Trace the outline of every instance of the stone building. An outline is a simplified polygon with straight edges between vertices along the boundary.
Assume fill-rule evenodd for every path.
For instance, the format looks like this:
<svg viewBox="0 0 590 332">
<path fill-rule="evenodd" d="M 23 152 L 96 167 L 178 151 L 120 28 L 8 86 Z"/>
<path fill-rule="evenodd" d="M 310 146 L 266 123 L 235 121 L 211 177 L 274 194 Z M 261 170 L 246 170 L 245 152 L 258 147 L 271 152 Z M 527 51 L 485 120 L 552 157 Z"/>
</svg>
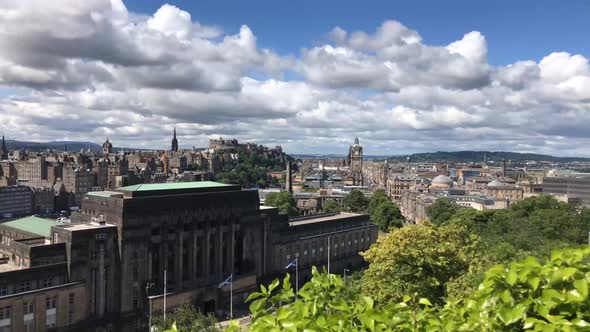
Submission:
<svg viewBox="0 0 590 332">
<path fill-rule="evenodd" d="M 171 143 L 171 151 L 173 152 L 177 152 L 178 150 L 178 141 L 176 135 L 176 128 L 174 128 L 173 137 Z"/>
<path fill-rule="evenodd" d="M 73 193 L 75 198 L 75 204 L 80 204 L 82 197 L 85 193 L 90 192 L 94 186 L 95 180 L 95 175 L 92 170 L 88 169 L 83 166 L 73 163 L 67 163 L 63 164 L 63 176 L 62 180 L 67 191 Z"/>
<path fill-rule="evenodd" d="M 0 161 L 3 160 L 7 160 L 8 158 L 8 149 L 6 145 L 4 134 L 2 136 L 2 140 L 0 143 Z"/>
<path fill-rule="evenodd" d="M 561 195 L 574 196 L 578 198 L 585 207 L 590 207 L 590 174 L 579 174 L 581 175 L 569 176 L 545 177 L 542 182 L 542 192 L 549 194 L 557 194 Z"/>
<path fill-rule="evenodd" d="M 55 198 L 56 194 L 53 188 L 32 188 L 33 194 L 33 212 L 36 214 L 47 214 L 55 212 Z"/>
<path fill-rule="evenodd" d="M 4 215 L 19 216 L 33 214 L 33 192 L 28 186 L 14 185 L 15 186 L 0 187 L 0 218 Z"/>
<path fill-rule="evenodd" d="M 360 145 L 358 137 L 355 139 L 354 144 L 350 146 L 348 156 L 348 164 L 349 164 L 353 179 L 352 185 L 359 186 L 364 186 L 363 175 L 363 147 Z"/>
<path fill-rule="evenodd" d="M 511 201 L 518 201 L 523 199 L 523 195 L 524 191 L 522 187 L 518 187 L 509 185 L 503 182 L 496 180 L 492 180 L 494 181 L 489 182 L 484 190 L 484 194 L 487 196 L 509 199 Z"/>
<path fill-rule="evenodd" d="M 39 155 L 30 157 L 24 160 L 19 160 L 16 164 L 16 168 L 18 176 L 18 180 L 21 182 L 26 182 L 26 185 L 33 187 L 42 187 L 48 185 L 47 178 L 47 166 L 45 156 Z"/>
<path fill-rule="evenodd" d="M 213 312 L 223 316 L 228 307 L 229 289 L 215 287 L 229 275 L 233 274 L 234 305 L 239 305 L 258 285 L 285 273 L 285 265 L 294 258 L 298 258 L 301 283 L 308 278 L 312 265 L 328 265 L 327 246 L 331 246 L 330 265 L 335 274 L 345 268 L 354 268 L 363 263 L 357 252 L 367 249 L 377 238 L 377 228 L 365 214 L 330 214 L 290 220 L 275 208 L 260 206 L 257 190 L 242 190 L 237 186 L 204 181 L 198 182 L 135 185 L 102 192 L 91 192 L 83 196 L 80 211 L 72 215 L 70 225 L 29 218 L 0 224 L 1 243 L 0 274 L 0 308 L 8 308 L 8 325 L 19 331 L 25 324 L 33 324 L 38 332 L 52 329 L 90 331 L 146 331 L 149 302 L 156 311 L 163 308 L 164 276 L 166 274 L 167 310 L 187 301 L 206 312 Z M 23 303 L 32 303 L 33 309 L 23 312 Z"/>
</svg>

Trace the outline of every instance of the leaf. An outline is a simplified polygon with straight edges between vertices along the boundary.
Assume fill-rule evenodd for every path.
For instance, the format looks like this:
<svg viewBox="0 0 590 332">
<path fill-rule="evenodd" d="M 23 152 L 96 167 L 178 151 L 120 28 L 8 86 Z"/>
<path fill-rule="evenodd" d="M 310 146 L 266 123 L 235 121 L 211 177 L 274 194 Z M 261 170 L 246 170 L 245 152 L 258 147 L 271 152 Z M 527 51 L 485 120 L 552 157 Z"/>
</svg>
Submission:
<svg viewBox="0 0 590 332">
<path fill-rule="evenodd" d="M 420 298 L 419 301 L 420 304 L 427 306 L 432 306 L 432 303 L 426 298 Z"/>
<path fill-rule="evenodd" d="M 575 280 L 573 283 L 574 287 L 578 290 L 582 297 L 585 299 L 588 297 L 588 283 L 587 281 L 583 279 L 578 279 L 580 280 Z"/>
<path fill-rule="evenodd" d="M 540 282 L 540 278 L 538 277 L 533 277 L 529 279 L 528 278 L 528 282 L 530 286 L 531 286 L 533 290 L 537 290 L 538 287 Z"/>
</svg>

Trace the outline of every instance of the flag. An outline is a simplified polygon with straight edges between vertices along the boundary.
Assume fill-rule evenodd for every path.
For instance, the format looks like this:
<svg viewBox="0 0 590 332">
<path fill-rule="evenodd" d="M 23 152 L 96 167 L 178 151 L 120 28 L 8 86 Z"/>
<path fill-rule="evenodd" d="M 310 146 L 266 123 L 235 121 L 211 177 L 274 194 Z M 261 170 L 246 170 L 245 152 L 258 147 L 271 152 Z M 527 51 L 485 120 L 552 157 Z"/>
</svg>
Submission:
<svg viewBox="0 0 590 332">
<path fill-rule="evenodd" d="M 285 268 L 285 269 L 289 269 L 291 267 L 297 267 L 297 258 L 295 259 L 288 264 Z"/>
<path fill-rule="evenodd" d="M 231 284 L 232 280 L 233 274 L 231 275 L 221 283 L 218 286 L 218 288 L 221 288 L 227 285 Z"/>
</svg>

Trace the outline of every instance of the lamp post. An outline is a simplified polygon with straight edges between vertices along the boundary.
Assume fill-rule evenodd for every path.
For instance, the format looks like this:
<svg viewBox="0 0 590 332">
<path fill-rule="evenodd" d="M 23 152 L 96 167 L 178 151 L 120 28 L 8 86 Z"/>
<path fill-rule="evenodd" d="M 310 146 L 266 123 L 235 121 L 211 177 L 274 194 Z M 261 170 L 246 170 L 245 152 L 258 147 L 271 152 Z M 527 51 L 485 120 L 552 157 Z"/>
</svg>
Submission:
<svg viewBox="0 0 590 332">
<path fill-rule="evenodd" d="M 344 269 L 343 272 L 343 277 L 345 284 L 346 282 L 346 273 L 351 271 L 348 269 Z"/>
<path fill-rule="evenodd" d="M 149 310 L 148 323 L 148 332 L 151 332 L 152 318 L 152 303 L 151 298 L 149 295 L 149 289 L 156 284 L 149 282 L 146 285 L 146 295 L 148 299 Z"/>
</svg>

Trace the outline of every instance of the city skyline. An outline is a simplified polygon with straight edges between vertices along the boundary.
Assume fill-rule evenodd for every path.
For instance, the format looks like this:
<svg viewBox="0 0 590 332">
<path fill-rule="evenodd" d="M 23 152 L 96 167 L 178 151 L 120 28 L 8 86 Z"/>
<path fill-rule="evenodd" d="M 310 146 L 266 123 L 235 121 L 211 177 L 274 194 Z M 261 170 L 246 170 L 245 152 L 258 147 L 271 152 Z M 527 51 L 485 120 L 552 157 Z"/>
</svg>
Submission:
<svg viewBox="0 0 590 332">
<path fill-rule="evenodd" d="M 230 137 L 266 145 L 280 145 L 289 153 L 342 153 L 357 135 L 367 155 L 388 155 L 435 151 L 484 150 L 544 153 L 556 156 L 590 156 L 589 137 L 585 125 L 590 118 L 590 71 L 587 46 L 576 42 L 588 24 L 581 19 L 589 4 L 575 1 L 566 8 L 547 5 L 545 9 L 528 8 L 531 2 L 505 8 L 507 1 L 477 9 L 462 2 L 451 2 L 431 24 L 419 19 L 420 10 L 405 3 L 385 8 L 383 2 L 362 10 L 358 19 L 340 8 L 322 24 L 316 17 L 326 12 L 326 5 L 318 7 L 311 25 L 298 31 L 293 21 L 311 10 L 297 10 L 280 30 L 293 32 L 283 39 L 271 30 L 263 17 L 274 9 L 260 3 L 249 10 L 236 9 L 221 20 L 221 8 L 212 5 L 210 12 L 200 5 L 179 3 L 98 1 L 79 3 L 64 1 L 58 4 L 29 1 L 0 4 L 0 46 L 0 123 L 7 138 L 22 141 L 70 140 L 100 142 L 108 137 L 122 147 L 167 149 L 174 127 L 178 128 L 179 147 L 205 146 L 209 138 Z M 453 21 L 446 27 L 435 23 L 471 12 L 475 18 Z M 509 28 L 519 25 L 518 13 L 535 15 L 535 19 L 525 16 L 521 23 L 525 28 L 512 36 Z M 510 13 L 503 24 L 495 23 L 503 9 Z M 267 22 L 278 22 L 275 16 Z"/>
</svg>

